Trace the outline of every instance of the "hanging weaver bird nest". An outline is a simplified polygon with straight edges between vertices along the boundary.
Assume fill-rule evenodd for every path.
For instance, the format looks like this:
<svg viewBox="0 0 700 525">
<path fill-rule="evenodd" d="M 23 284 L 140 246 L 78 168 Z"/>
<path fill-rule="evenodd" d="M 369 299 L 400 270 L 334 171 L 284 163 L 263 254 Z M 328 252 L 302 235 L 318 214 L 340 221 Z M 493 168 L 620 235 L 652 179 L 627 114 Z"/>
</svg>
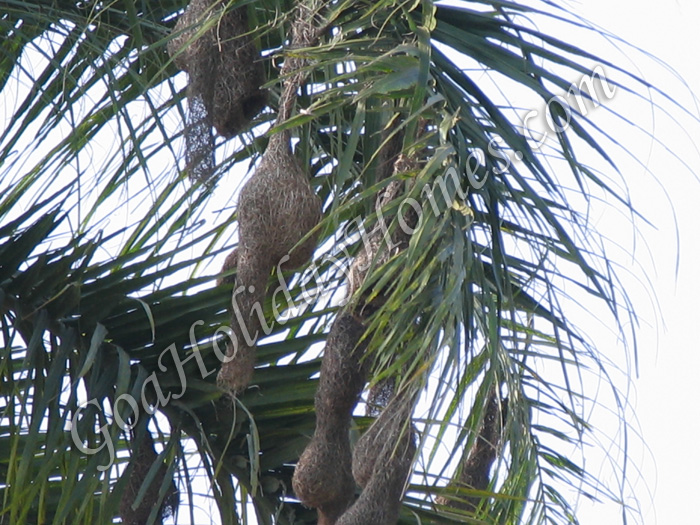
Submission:
<svg viewBox="0 0 700 525">
<path fill-rule="evenodd" d="M 317 242 L 317 235 L 309 236 L 302 244 L 298 243 L 317 226 L 321 218 L 321 201 L 311 187 L 306 173 L 290 150 L 290 138 L 288 132 L 282 132 L 271 137 L 260 164 L 255 173 L 244 186 L 240 193 L 238 209 L 240 244 L 242 250 L 263 255 L 268 258 L 267 266 L 274 266 L 286 256 L 290 258 L 281 266 L 285 269 L 295 269 L 307 263 L 315 250 Z"/>
<path fill-rule="evenodd" d="M 394 524 L 398 516 L 403 488 L 410 469 L 415 450 L 410 421 L 410 403 L 398 401 L 391 403 L 366 436 L 357 460 L 350 452 L 349 431 L 352 414 L 366 383 L 370 362 L 364 358 L 368 340 L 364 338 L 366 309 L 353 304 L 347 311 L 339 315 L 330 332 L 324 352 L 315 402 L 317 419 L 315 433 L 298 461 L 293 479 L 293 489 L 303 505 L 318 508 L 319 524 Z M 404 233 L 395 233 L 393 246 L 382 248 L 388 223 L 385 209 L 402 194 L 405 184 L 400 180 L 392 180 L 378 196 L 375 207 L 379 220 L 352 266 L 349 287 L 353 294 L 363 285 L 372 264 L 382 265 L 393 255 L 407 246 L 408 236 Z M 393 174 L 403 174 L 413 169 L 416 164 L 400 154 L 400 139 L 382 140 L 385 150 L 380 156 L 376 173 L 380 181 Z M 357 464 L 358 470 L 367 469 L 360 499 L 353 503 Z M 386 385 L 386 403 L 393 394 L 393 385 Z M 385 449 L 383 440 L 391 443 Z"/>
<path fill-rule="evenodd" d="M 352 412 L 366 383 L 366 367 L 361 360 L 367 346 L 365 341 L 360 342 L 366 328 L 351 314 L 340 313 L 330 331 L 324 351 L 318 388 L 315 397 L 315 405 L 317 421 L 314 435 L 298 461 L 292 481 L 295 494 L 305 506 L 319 508 L 319 523 L 333 523 L 352 504 L 355 488 L 351 468 L 351 455 L 349 432 Z"/>
<path fill-rule="evenodd" d="M 355 503 L 337 520 L 336 525 L 394 525 L 398 520 L 404 488 L 410 473 L 416 448 L 411 421 L 411 404 L 405 396 L 395 396 L 379 417 L 357 443 L 353 455 L 352 470 L 355 481 L 364 489 Z"/>
<path fill-rule="evenodd" d="M 239 242 L 237 254 L 237 273 L 234 297 L 238 290 L 243 290 L 239 300 L 234 302 L 233 332 L 236 337 L 246 327 L 238 326 L 241 318 L 253 328 L 260 329 L 256 314 L 261 314 L 261 304 L 264 299 L 267 280 L 272 270 L 281 264 L 281 269 L 295 269 L 307 263 L 316 249 L 318 234 L 315 230 L 322 217 L 321 200 L 313 191 L 306 172 L 291 151 L 291 135 L 285 130 L 272 136 L 257 168 L 240 192 L 238 204 Z M 217 379 L 220 386 L 228 391 L 239 392 L 249 384 L 255 361 L 255 344 L 239 344 L 237 348 L 228 347 L 227 354 L 232 358 L 223 364 Z M 296 58 L 286 60 L 281 73 L 285 78 L 277 121 L 278 126 L 288 119 L 300 88 L 306 75 L 301 69 L 305 62 Z M 292 27 L 292 47 L 309 46 L 317 36 L 317 31 L 309 25 L 305 10 L 299 7 L 299 15 Z"/>
<path fill-rule="evenodd" d="M 266 106 L 267 94 L 259 88 L 265 81 L 263 65 L 250 33 L 246 6 L 226 10 L 226 0 L 192 0 L 174 28 L 175 37 L 169 42 L 168 49 L 176 65 L 190 74 L 189 93 L 201 95 L 206 109 L 217 132 L 227 138 L 238 134 Z"/>
<path fill-rule="evenodd" d="M 352 468 L 354 479 L 360 487 L 366 487 L 374 473 L 381 464 L 381 457 L 384 452 L 385 443 L 391 448 L 396 447 L 400 437 L 405 440 L 405 435 L 411 435 L 411 426 L 407 424 L 411 417 L 410 404 L 406 401 L 405 396 L 395 396 L 384 409 L 380 415 L 355 445 Z"/>
<path fill-rule="evenodd" d="M 405 182 L 401 180 L 393 180 L 378 193 L 375 207 L 378 217 L 378 221 L 367 236 L 364 246 L 351 264 L 348 276 L 348 295 L 352 298 L 362 286 L 367 278 L 369 271 L 381 267 L 393 257 L 407 247 L 412 232 L 419 220 L 419 216 L 412 206 L 406 206 L 407 210 L 399 223 L 392 233 L 388 233 L 392 217 L 387 214 L 386 210 L 389 204 L 401 197 L 404 192 Z M 371 301 L 367 300 L 371 291 L 367 290 L 359 297 L 355 298 L 356 303 L 355 308 L 356 314 L 365 318 L 378 309 L 386 298 L 386 291 L 379 293 L 373 293 L 374 297 Z M 408 173 L 416 169 L 418 164 L 415 160 L 401 153 L 394 162 L 394 174 L 398 175 Z"/>
<path fill-rule="evenodd" d="M 469 489 L 482 492 L 486 491 L 490 482 L 490 471 L 503 446 L 503 430 L 507 413 L 507 399 L 501 399 L 495 386 L 489 392 L 483 420 L 477 437 L 468 453 L 464 456 L 453 481 L 448 486 L 448 490 L 453 489 L 455 493 L 461 489 Z M 478 496 L 464 498 L 458 497 L 440 496 L 435 500 L 438 504 L 473 512 L 478 508 L 482 498 Z"/>
<path fill-rule="evenodd" d="M 146 523 L 153 509 L 159 501 L 159 492 L 164 482 L 168 466 L 164 462 L 159 466 L 156 474 L 138 506 L 133 506 L 151 468 L 158 460 L 158 455 L 155 449 L 153 438 L 147 429 L 142 440 L 135 447 L 130 463 L 131 470 L 126 487 L 121 497 L 119 509 L 122 523 L 126 525 L 142 525 Z M 158 510 L 155 523 L 162 523 L 163 519 L 173 515 L 179 504 L 179 492 L 173 480 L 171 480 L 165 497 Z"/>
<path fill-rule="evenodd" d="M 361 392 L 366 382 L 367 368 L 366 361 L 362 360 L 367 344 L 366 340 L 360 341 L 365 331 L 365 327 L 359 320 L 349 313 L 343 312 L 338 317 L 331 328 L 324 351 L 318 387 L 315 398 L 315 404 L 318 418 L 324 420 L 339 416 L 349 422 L 349 417 L 357 403 Z"/>
<path fill-rule="evenodd" d="M 230 138 L 244 130 L 267 103 L 267 92 L 259 88 L 266 81 L 260 56 L 251 37 L 246 6 L 226 10 L 226 0 L 191 0 L 183 15 L 179 19 L 173 31 L 174 37 L 168 42 L 168 50 L 175 64 L 189 75 L 187 94 L 189 103 L 187 124 L 185 128 L 187 167 L 195 177 L 206 178 L 214 169 L 212 125 L 222 137 Z"/>
<path fill-rule="evenodd" d="M 237 249 L 236 254 L 237 270 L 236 287 L 233 292 L 232 300 L 231 339 L 226 345 L 226 359 L 217 377 L 217 381 L 220 387 L 232 392 L 242 392 L 249 384 L 254 370 L 257 342 L 260 333 L 262 320 L 262 306 L 265 299 L 267 280 L 269 273 L 269 268 L 264 268 L 252 253 Z"/>
<path fill-rule="evenodd" d="M 219 286 L 231 284 L 235 283 L 235 275 L 230 273 L 237 267 L 238 263 L 238 248 L 234 248 L 227 256 L 222 267 L 221 276 L 217 278 L 216 285 Z"/>
<path fill-rule="evenodd" d="M 288 257 L 281 266 L 285 269 L 296 269 L 309 261 L 317 245 L 317 234 L 308 235 L 320 223 L 322 202 L 312 189 L 306 172 L 291 150 L 291 137 L 288 130 L 272 135 L 259 165 L 254 174 L 241 190 L 238 207 L 241 249 L 257 254 L 259 258 L 269 257 L 268 265 L 276 265 Z M 289 118 L 301 87 L 307 74 L 304 69 L 308 61 L 288 55 L 280 73 L 285 79 L 280 100 L 277 124 L 283 123 Z M 292 26 L 291 48 L 307 47 L 317 38 L 319 30 L 310 24 L 308 8 L 299 3 L 297 17 Z"/>
<path fill-rule="evenodd" d="M 320 514 L 324 514 L 324 519 L 332 523 L 349 507 L 354 498 L 355 486 L 351 471 L 351 452 L 348 434 L 349 429 L 347 425 L 336 426 L 328 424 L 317 426 L 314 436 L 298 461 L 293 479 L 293 489 L 298 499 L 307 507 L 317 508 Z"/>
<path fill-rule="evenodd" d="M 294 269 L 309 261 L 317 245 L 317 234 L 311 234 L 301 244 L 302 239 L 317 226 L 321 219 L 321 202 L 312 189 L 306 174 L 290 150 L 289 137 L 286 131 L 272 137 L 259 166 L 241 191 L 238 204 L 239 240 L 237 259 L 237 287 L 243 287 L 244 291 L 238 303 L 242 317 L 250 319 L 254 324 L 258 318 L 250 313 L 256 304 L 260 307 L 264 300 L 266 283 L 271 271 L 288 256 L 286 261 L 281 265 L 283 269 Z M 255 359 L 255 346 L 239 344 L 238 354 L 233 354 L 233 360 L 223 364 L 218 378 L 220 386 L 238 393 L 246 387 L 252 375 Z M 235 315 L 232 321 L 235 335 L 241 328 L 238 319 Z M 249 292 L 251 285 L 255 290 Z"/>
</svg>

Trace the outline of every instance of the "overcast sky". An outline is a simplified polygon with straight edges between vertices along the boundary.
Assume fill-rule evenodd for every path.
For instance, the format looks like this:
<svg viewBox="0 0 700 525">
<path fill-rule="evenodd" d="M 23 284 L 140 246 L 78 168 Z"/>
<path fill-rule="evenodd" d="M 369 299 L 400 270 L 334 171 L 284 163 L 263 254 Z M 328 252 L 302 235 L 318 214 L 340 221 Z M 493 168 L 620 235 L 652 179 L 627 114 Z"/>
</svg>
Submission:
<svg viewBox="0 0 700 525">
<path fill-rule="evenodd" d="M 616 263 L 639 318 L 637 344 L 639 377 L 627 388 L 620 373 L 616 386 L 628 397 L 637 419 L 630 419 L 628 480 L 637 497 L 642 520 L 648 524 L 688 524 L 698 522 L 695 507 L 700 456 L 695 438 L 700 435 L 697 384 L 700 361 L 694 328 L 700 325 L 696 304 L 700 294 L 700 287 L 695 277 L 700 264 L 700 249 L 696 246 L 700 184 L 694 172 L 700 175 L 700 156 L 693 140 L 700 136 L 699 111 L 692 91 L 700 91 L 700 62 L 694 57 L 698 56 L 700 8 L 698 0 L 589 0 L 568 3 L 584 18 L 637 47 L 638 51 L 617 41 L 597 38 L 592 32 L 562 33 L 562 24 L 549 28 L 545 20 L 537 19 L 537 27 L 615 63 L 654 84 L 694 116 L 686 115 L 657 93 L 641 92 L 657 106 L 619 90 L 607 106 L 637 124 L 638 130 L 600 109 L 590 116 L 593 122 L 601 127 L 634 156 L 612 151 L 619 170 L 618 183 L 627 186 L 633 204 L 653 226 L 638 221 L 634 224 L 610 202 L 591 212 L 595 225 L 610 241 L 610 255 Z M 624 446 L 615 414 L 605 412 L 612 403 L 602 385 L 588 384 L 586 395 L 600 400 L 600 406 L 594 410 L 593 422 L 603 430 L 603 445 L 594 443 L 587 450 L 587 469 L 613 487 L 617 483 L 612 471 L 604 466 L 605 454 L 615 455 L 615 446 Z M 635 373 L 634 361 L 626 362 L 623 347 L 613 326 L 607 327 L 591 320 L 582 320 L 579 324 L 602 353 L 618 365 Z M 619 505 L 611 504 L 592 504 L 582 499 L 579 506 L 583 525 L 622 523 Z"/>
<path fill-rule="evenodd" d="M 645 524 L 689 524 L 698 522 L 696 507 L 700 453 L 696 440 L 700 434 L 699 383 L 700 357 L 695 329 L 700 323 L 697 304 L 700 292 L 697 276 L 700 260 L 698 238 L 700 191 L 700 156 L 693 140 L 700 137 L 699 111 L 692 92 L 700 92 L 700 28 L 700 0 L 586 0 L 570 3 L 583 17 L 646 51 L 650 55 L 622 46 L 616 52 L 614 43 L 590 37 L 582 42 L 573 35 L 555 33 L 581 47 L 623 66 L 660 88 L 696 117 L 687 116 L 659 95 L 649 92 L 658 108 L 620 91 L 608 105 L 641 126 L 637 132 L 600 109 L 590 117 L 638 158 L 615 156 L 623 181 L 627 184 L 634 205 L 655 227 L 638 222 L 639 233 L 634 237 L 631 223 L 608 209 L 595 214 L 598 229 L 622 247 L 614 257 L 620 268 L 639 317 L 638 342 L 639 374 L 628 393 L 638 421 L 631 421 L 633 429 L 641 429 L 641 436 L 630 435 L 628 476 L 635 489 Z M 584 525 L 620 523 L 620 509 L 613 504 L 594 505 L 582 501 L 580 518 Z M 592 323 L 588 334 L 602 352 L 610 351 L 610 358 L 625 366 L 622 350 L 614 330 Z M 613 443 L 622 437 L 615 433 L 615 418 L 605 415 L 606 398 L 601 394 L 602 409 L 595 414 Z M 606 479 L 607 471 L 598 469 L 596 461 L 609 450 L 589 449 L 589 468 Z M 595 383 L 587 394 L 595 398 Z M 667 63 L 670 68 L 654 60 L 651 55 Z M 663 114 L 667 108 L 676 120 Z M 547 34 L 547 26 L 537 26 Z"/>
<path fill-rule="evenodd" d="M 616 138 L 631 148 L 649 168 L 649 173 L 630 160 L 620 163 L 620 169 L 629 185 L 634 204 L 657 228 L 642 227 L 643 239 L 638 237 L 634 256 L 620 263 L 629 265 L 632 275 L 641 276 L 645 271 L 657 297 L 662 319 L 655 312 L 643 287 L 628 289 L 635 300 L 642 325 L 638 333 L 639 375 L 631 393 L 646 449 L 639 442 L 631 448 L 633 463 L 642 471 L 636 487 L 645 523 L 672 524 L 697 523 L 698 473 L 700 469 L 700 454 L 697 442 L 700 431 L 698 379 L 700 356 L 695 328 L 700 326 L 698 313 L 700 252 L 698 241 L 700 186 L 691 169 L 700 174 L 700 157 L 694 143 L 700 136 L 699 123 L 675 110 L 676 122 L 649 107 L 622 96 L 612 102 L 613 107 L 633 118 L 655 135 L 658 143 L 638 138 L 621 126 Z M 638 74 L 662 89 L 697 117 L 699 111 L 691 93 L 700 93 L 700 62 L 697 57 L 700 43 L 700 3 L 696 0 L 587 0 L 576 5 L 583 16 L 664 61 L 682 77 L 686 85 L 673 72 L 641 54 L 626 50 L 628 57 L 625 67 L 634 67 Z M 602 507 L 583 504 L 581 517 L 584 524 L 619 523 L 619 512 L 611 505 Z M 612 236 L 629 237 L 628 228 L 611 222 L 597 225 Z M 624 56 L 593 43 L 592 51 L 619 62 Z M 670 103 L 655 95 L 654 100 L 663 108 L 670 108 Z M 673 154 L 680 156 L 689 167 L 684 166 Z M 674 233 L 677 226 L 679 230 L 679 243 Z"/>
</svg>

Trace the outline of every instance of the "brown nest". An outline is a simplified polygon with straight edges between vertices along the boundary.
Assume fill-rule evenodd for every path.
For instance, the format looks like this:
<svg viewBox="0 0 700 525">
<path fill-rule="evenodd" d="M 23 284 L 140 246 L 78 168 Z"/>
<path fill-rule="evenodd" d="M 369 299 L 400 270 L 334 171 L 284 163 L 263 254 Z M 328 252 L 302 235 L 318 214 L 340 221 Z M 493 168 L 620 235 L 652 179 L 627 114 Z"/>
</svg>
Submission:
<svg viewBox="0 0 700 525">
<path fill-rule="evenodd" d="M 246 6 L 226 10 L 226 0 L 191 0 L 185 12 L 179 19 L 174 29 L 175 35 L 167 46 L 176 66 L 190 74 L 188 96 L 200 96 L 212 124 L 221 135 L 227 138 L 239 134 L 266 105 L 267 93 L 259 88 L 265 81 L 264 71 L 259 53 L 251 37 Z"/>
<path fill-rule="evenodd" d="M 469 451 L 464 456 L 453 481 L 447 486 L 456 496 L 440 496 L 435 500 L 438 504 L 473 512 L 477 509 L 482 500 L 482 496 L 465 497 L 457 497 L 457 492 L 464 489 L 482 492 L 486 491 L 490 482 L 490 471 L 501 449 L 503 442 L 503 430 L 507 413 L 507 399 L 500 399 L 496 388 L 492 388 L 489 393 L 484 417 L 477 437 Z"/>
<path fill-rule="evenodd" d="M 352 503 L 355 491 L 351 465 L 352 459 L 349 438 L 349 431 L 352 412 L 358 401 L 366 380 L 366 368 L 360 361 L 367 345 L 360 341 L 364 332 L 364 326 L 350 314 L 340 313 L 332 326 L 325 347 L 319 383 L 315 398 L 315 404 L 317 420 L 314 436 L 298 461 L 293 478 L 293 487 L 296 495 L 304 505 L 319 509 L 319 523 L 332 524 Z"/>
<path fill-rule="evenodd" d="M 353 297 L 364 284 L 370 272 L 380 267 L 408 246 L 411 232 L 419 218 L 412 206 L 408 206 L 402 221 L 411 231 L 405 231 L 400 222 L 392 232 L 388 233 L 390 224 L 395 215 L 387 213 L 387 208 L 404 194 L 405 188 L 405 182 L 401 180 L 392 180 L 387 186 L 380 191 L 377 197 L 375 207 L 378 217 L 378 221 L 369 233 L 361 250 L 350 267 L 348 278 L 348 296 Z M 389 290 L 383 290 L 379 293 L 372 293 L 367 289 L 360 297 L 354 297 L 356 315 L 366 318 L 379 308 L 386 299 Z M 395 175 L 403 174 L 414 170 L 417 166 L 417 162 L 402 153 L 396 159 L 393 166 Z M 369 301 L 369 295 L 375 296 Z"/>
<path fill-rule="evenodd" d="M 411 405 L 407 403 L 404 396 L 395 396 L 356 444 L 353 454 L 353 464 L 352 469 L 355 480 L 360 487 L 366 487 L 378 466 L 381 456 L 386 453 L 384 446 L 391 448 L 396 447 L 400 439 L 410 434 Z"/>
<path fill-rule="evenodd" d="M 314 436 L 298 462 L 293 479 L 294 492 L 305 505 L 319 509 L 319 525 L 344 524 L 394 524 L 398 518 L 403 487 L 409 474 L 415 449 L 410 420 L 410 402 L 395 398 L 357 445 L 351 459 L 348 435 L 351 416 L 366 382 L 370 362 L 362 360 L 368 341 L 357 344 L 364 336 L 365 328 L 362 322 L 368 315 L 367 299 L 363 295 L 351 308 L 349 312 L 339 315 L 331 330 L 324 352 L 319 382 L 315 400 L 317 423 Z M 390 217 L 386 212 L 389 205 L 403 194 L 405 183 L 400 180 L 392 180 L 378 195 L 375 207 L 380 220 L 370 233 L 366 243 L 353 263 L 349 281 L 350 294 L 354 294 L 363 285 L 371 267 L 380 266 L 408 245 L 409 234 L 399 231 L 392 235 L 392 246 L 385 246 Z M 400 137 L 385 142 L 384 151 L 380 154 L 376 174 L 380 181 L 392 173 L 399 174 L 414 170 L 416 163 L 400 153 Z M 393 397 L 393 377 L 374 392 L 372 399 L 383 406 Z M 358 500 L 353 503 L 355 481 L 365 488 Z M 377 301 L 372 299 L 372 308 L 377 307 Z"/>
<path fill-rule="evenodd" d="M 240 193 L 238 205 L 239 243 L 235 257 L 237 272 L 235 294 L 241 289 L 240 301 L 234 301 L 233 332 L 237 337 L 245 328 L 250 334 L 259 329 L 266 284 L 271 271 L 279 265 L 284 269 L 295 269 L 307 263 L 315 251 L 318 234 L 314 231 L 322 217 L 321 200 L 313 191 L 306 172 L 292 153 L 290 133 L 285 130 L 272 136 L 259 165 Z M 232 359 L 223 364 L 217 378 L 219 386 L 230 391 L 239 392 L 249 384 L 255 364 L 255 344 L 250 342 L 233 349 L 230 344 L 227 353 Z M 281 75 L 285 77 L 277 120 L 277 124 L 285 122 L 288 118 L 306 74 L 302 69 L 305 61 L 289 58 L 284 64 Z M 298 15 L 292 27 L 292 47 L 303 47 L 311 44 L 318 32 L 305 17 L 306 12 L 300 5 Z"/>
<path fill-rule="evenodd" d="M 144 525 L 147 521 L 153 508 L 159 503 L 159 492 L 164 482 L 167 471 L 167 465 L 161 462 L 156 474 L 146 492 L 138 505 L 134 507 L 136 499 L 152 466 L 158 461 L 158 455 L 155 449 L 153 439 L 149 431 L 145 430 L 144 436 L 134 449 L 130 462 L 130 471 L 128 480 L 120 501 L 119 510 L 123 525 Z M 164 518 L 173 515 L 179 504 L 179 492 L 173 480 L 171 480 L 166 494 L 158 509 L 155 523 L 161 523 Z"/>
<path fill-rule="evenodd" d="M 309 236 L 303 243 L 299 244 L 302 239 L 317 226 L 321 219 L 321 200 L 314 192 L 308 180 L 308 176 L 290 150 L 290 138 L 286 131 L 272 136 L 259 166 L 254 174 L 244 186 L 240 194 L 238 208 L 240 246 L 242 250 L 257 254 L 259 258 L 265 262 L 268 270 L 277 265 L 286 256 L 290 257 L 282 266 L 286 269 L 296 269 L 309 261 L 316 247 L 317 234 Z"/>
<path fill-rule="evenodd" d="M 265 81 L 264 69 L 259 54 L 251 37 L 246 6 L 227 10 L 225 0 L 192 0 L 176 24 L 167 48 L 175 64 L 189 75 L 187 92 L 189 108 L 185 131 L 187 168 L 193 178 L 207 181 L 214 169 L 214 141 L 211 129 L 212 125 L 222 137 L 230 138 L 244 130 L 267 103 L 267 91 L 260 89 Z"/>
<path fill-rule="evenodd" d="M 325 515 L 325 519 L 332 523 L 348 508 L 354 499 L 355 487 L 351 470 L 351 452 L 348 434 L 349 426 L 341 423 L 340 425 L 326 424 L 317 425 L 314 435 L 297 462 L 293 479 L 293 487 L 295 495 L 305 506 L 316 508 Z"/>
<path fill-rule="evenodd" d="M 411 422 L 411 405 L 404 396 L 396 396 L 387 406 L 379 417 L 357 443 L 353 455 L 352 473 L 356 481 L 364 490 L 355 502 L 337 521 L 335 525 L 393 525 L 398 521 L 404 487 L 410 474 L 416 447 Z"/>
<path fill-rule="evenodd" d="M 229 347 L 232 360 L 223 365 L 218 377 L 219 384 L 228 390 L 239 392 L 248 385 L 253 372 L 255 360 L 255 345 L 242 343 L 240 335 L 244 328 L 251 335 L 260 329 L 259 315 L 261 315 L 267 281 L 272 270 L 281 262 L 284 269 L 294 269 L 308 262 L 316 248 L 317 234 L 311 234 L 307 239 L 299 242 L 317 226 L 321 219 L 321 201 L 312 190 L 307 176 L 289 148 L 289 135 L 282 133 L 272 137 L 258 168 L 243 188 L 239 197 L 238 211 L 239 227 L 239 245 L 235 256 L 237 267 L 236 290 L 244 290 L 234 302 L 233 331 L 240 343 L 237 351 Z M 246 324 L 241 326 L 240 319 L 247 319 Z M 254 313 L 253 308 L 257 306 L 259 312 Z M 241 315 L 235 315 L 237 308 Z"/>
<path fill-rule="evenodd" d="M 250 383 L 254 370 L 257 342 L 262 327 L 263 305 L 265 298 L 267 281 L 269 270 L 265 271 L 257 260 L 248 253 L 238 250 L 236 254 L 237 270 L 237 279 L 232 298 L 231 335 L 231 341 L 227 342 L 226 349 L 227 360 L 223 363 L 217 377 L 217 382 L 222 389 L 236 393 L 242 392 Z"/>
<path fill-rule="evenodd" d="M 364 325 L 351 314 L 343 312 L 336 319 L 330 331 L 324 351 L 320 374 L 319 383 L 315 398 L 315 404 L 319 421 L 332 417 L 341 417 L 349 422 L 349 418 L 358 401 L 366 381 L 367 367 L 362 359 L 367 345 L 367 340 L 360 342 L 365 330 Z"/>
</svg>

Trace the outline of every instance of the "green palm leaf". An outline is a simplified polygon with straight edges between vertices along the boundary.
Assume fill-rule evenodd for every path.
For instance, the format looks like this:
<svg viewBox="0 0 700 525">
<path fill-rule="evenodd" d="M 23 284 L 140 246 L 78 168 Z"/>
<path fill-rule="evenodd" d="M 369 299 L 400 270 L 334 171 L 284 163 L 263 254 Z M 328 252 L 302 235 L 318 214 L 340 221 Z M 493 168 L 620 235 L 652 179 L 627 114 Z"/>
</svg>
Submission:
<svg viewBox="0 0 700 525">
<path fill-rule="evenodd" d="M 272 328 L 260 345 L 253 387 L 232 403 L 215 384 L 232 286 L 213 287 L 221 256 L 235 243 L 237 185 L 263 152 L 279 96 L 279 63 L 292 19 L 293 1 L 231 1 L 227 6 L 247 9 L 257 44 L 262 48 L 271 105 L 235 140 L 216 142 L 217 169 L 208 185 L 190 183 L 183 171 L 183 125 L 187 112 L 185 82 L 166 50 L 184 0 L 89 2 L 0 2 L 0 87 L 9 119 L 0 131 L 0 353 L 0 523 L 115 523 L 133 466 L 126 465 L 146 431 L 155 438 L 157 458 L 134 494 L 136 508 L 154 485 L 158 496 L 148 522 L 156 523 L 174 475 L 181 495 L 177 520 L 195 522 L 195 508 L 212 499 L 221 523 L 316 523 L 316 512 L 301 505 L 291 491 L 294 465 L 315 429 L 314 401 L 322 347 L 346 282 L 344 270 L 363 247 L 360 233 L 378 223 L 374 197 L 393 180 L 413 181 L 409 196 L 423 211 L 406 249 L 371 269 L 358 294 L 386 295 L 367 323 L 373 384 L 397 377 L 397 388 L 424 395 L 413 412 L 422 445 L 402 506 L 400 523 L 576 523 L 576 511 L 565 491 L 603 494 L 627 507 L 628 490 L 608 488 L 567 453 L 595 435 L 582 406 L 591 402 L 583 377 L 589 370 L 609 379 L 607 360 L 568 318 L 566 302 L 596 300 L 620 329 L 636 320 L 613 267 L 579 203 L 603 194 L 636 213 L 608 176 L 583 163 L 584 151 L 593 151 L 614 170 L 613 140 L 577 107 L 550 106 L 554 121 L 566 125 L 544 149 L 535 148 L 515 106 L 488 85 L 492 81 L 528 93 L 545 104 L 601 67 L 619 79 L 609 85 L 634 94 L 653 88 L 649 83 L 576 45 L 537 30 L 527 21 L 544 19 L 579 28 L 587 25 L 553 2 L 462 1 L 436 5 L 432 2 L 330 2 L 321 10 L 328 27 L 317 44 L 293 52 L 312 61 L 295 116 L 271 132 L 289 129 L 295 138 L 295 153 L 309 169 L 313 187 L 325 203 L 318 250 L 310 271 L 289 275 L 289 296 L 268 297 L 263 309 Z M 509 397 L 502 444 L 489 486 L 481 489 L 453 487 L 453 473 L 474 446 L 493 387 Z M 420 161 L 418 169 L 382 181 L 382 151 L 393 139 Z M 356 440 L 373 419 L 353 418 L 352 439 Z M 386 209 L 393 218 L 406 210 L 395 201 Z M 608 383 L 622 408 L 624 390 Z M 395 217 L 388 230 L 401 228 Z M 309 296 L 312 287 L 327 293 Z"/>
</svg>

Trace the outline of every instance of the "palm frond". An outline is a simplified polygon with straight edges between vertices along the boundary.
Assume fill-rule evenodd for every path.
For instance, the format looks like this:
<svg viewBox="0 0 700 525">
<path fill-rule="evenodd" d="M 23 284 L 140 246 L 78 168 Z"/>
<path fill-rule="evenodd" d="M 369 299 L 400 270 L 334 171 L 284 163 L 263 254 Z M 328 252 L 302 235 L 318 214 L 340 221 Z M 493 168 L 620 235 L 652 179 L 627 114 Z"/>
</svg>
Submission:
<svg viewBox="0 0 700 525">
<path fill-rule="evenodd" d="M 130 452 L 146 432 L 153 437 L 157 460 L 142 473 L 144 488 L 132 494 L 136 508 L 155 485 L 160 508 L 175 475 L 182 501 L 176 519 L 194 521 L 199 491 L 207 489 L 223 523 L 315 523 L 316 513 L 300 504 L 290 489 L 294 466 L 315 428 L 314 400 L 323 341 L 345 291 L 347 269 L 363 248 L 363 234 L 382 221 L 374 202 L 379 191 L 398 180 L 410 190 L 386 207 L 389 233 L 397 231 L 408 205 L 421 212 L 406 247 L 371 269 L 354 298 L 383 299 L 366 323 L 373 384 L 395 377 L 397 390 L 423 393 L 413 412 L 421 446 L 398 523 L 462 523 L 474 519 L 497 523 L 576 522 L 576 508 L 566 493 L 600 494 L 620 502 L 628 515 L 629 487 L 607 487 L 581 464 L 583 444 L 595 434 L 584 409 L 597 400 L 585 388 L 589 373 L 606 379 L 623 418 L 623 390 L 611 380 L 611 364 L 571 320 L 572 301 L 597 305 L 624 336 L 636 320 L 600 233 L 587 221 L 586 206 L 601 194 L 637 218 L 614 164 L 617 144 L 580 105 L 550 104 L 564 93 L 591 105 L 597 95 L 577 89 L 584 77 L 643 98 L 652 84 L 581 47 L 536 29 L 538 20 L 595 31 L 571 12 L 551 1 L 366 2 L 357 0 L 326 3 L 320 14 L 326 24 L 321 40 L 312 47 L 292 50 L 311 61 L 295 115 L 272 130 L 294 2 L 274 0 L 227 2 L 227 9 L 247 8 L 271 93 L 270 104 L 235 140 L 216 140 L 217 167 L 210 185 L 189 183 L 184 170 L 185 81 L 166 50 L 185 0 L 89 2 L 7 0 L 0 3 L 0 86 L 8 118 L 0 133 L 0 305 L 2 328 L 0 375 L 0 523 L 113 523 L 128 485 Z M 270 134 L 285 130 L 294 134 L 294 147 L 325 206 L 318 251 L 306 272 L 270 276 L 270 288 L 290 283 L 262 305 L 270 328 L 260 345 L 253 386 L 233 403 L 214 384 L 226 335 L 231 285 L 213 287 L 220 260 L 235 242 L 237 188 L 263 152 Z M 496 390 L 509 399 L 503 438 L 487 489 L 448 489 L 459 460 L 475 447 L 490 392 Z M 555 128 L 545 145 L 538 148 L 509 94 L 518 92 L 548 108 Z M 383 178 L 384 155 L 394 142 L 418 163 L 415 169 Z M 351 433 L 356 440 L 373 420 L 356 414 Z M 592 152 L 607 165 L 606 172 L 586 163 Z M 122 422 L 141 420 L 132 434 Z"/>
</svg>

